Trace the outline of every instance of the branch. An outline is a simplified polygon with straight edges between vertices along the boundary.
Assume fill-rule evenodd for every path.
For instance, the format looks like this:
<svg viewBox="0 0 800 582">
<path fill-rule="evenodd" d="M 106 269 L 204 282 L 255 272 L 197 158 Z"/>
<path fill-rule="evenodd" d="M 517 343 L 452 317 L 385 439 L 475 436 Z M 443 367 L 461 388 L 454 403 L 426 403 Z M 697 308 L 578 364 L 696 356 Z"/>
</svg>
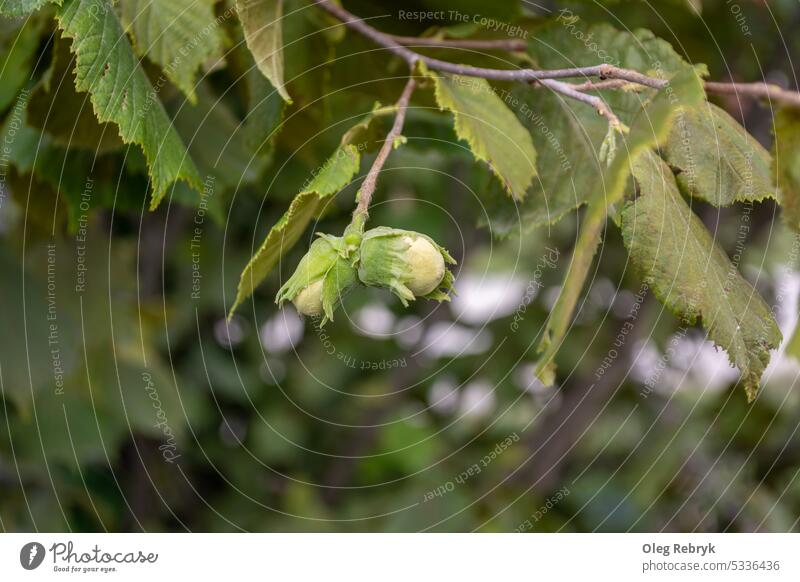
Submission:
<svg viewBox="0 0 800 582">
<path fill-rule="evenodd" d="M 549 70 L 525 69 L 493 69 L 453 63 L 422 55 L 405 47 L 390 35 L 379 31 L 351 13 L 328 0 L 316 0 L 316 4 L 354 30 L 389 50 L 412 65 L 418 61 L 424 62 L 429 69 L 455 74 L 496 80 L 528 82 L 549 79 L 584 77 L 617 78 L 659 89 L 667 84 L 667 80 L 652 78 L 637 72 L 605 64 L 592 66 Z"/>
<path fill-rule="evenodd" d="M 466 76 L 478 77 L 492 80 L 529 82 L 550 79 L 581 78 L 598 77 L 604 84 L 586 89 L 601 88 L 618 88 L 619 82 L 626 82 L 657 89 L 661 89 L 668 84 L 668 80 L 649 76 L 636 71 L 606 64 L 562 69 L 542 70 L 529 68 L 508 70 L 484 68 L 452 63 L 420 54 L 407 48 L 404 44 L 412 44 L 410 37 L 396 37 L 379 31 L 351 13 L 328 0 L 316 0 L 316 4 L 354 30 L 389 50 L 412 65 L 417 61 L 424 62 L 429 69 Z M 705 82 L 705 88 L 710 93 L 743 95 L 756 98 L 764 98 L 800 108 L 800 93 L 764 83 L 731 83 Z M 452 46 L 453 41 L 440 41 L 429 39 L 414 39 L 413 43 L 428 46 Z M 492 42 L 490 41 L 471 41 L 475 42 Z"/>
<path fill-rule="evenodd" d="M 527 41 L 520 39 L 493 39 L 489 40 L 469 39 L 442 39 L 431 37 L 415 37 L 392 35 L 390 37 L 399 44 L 413 46 L 427 46 L 439 48 L 456 48 L 480 50 L 499 50 L 513 52 L 518 52 L 525 51 L 527 47 Z"/>
<path fill-rule="evenodd" d="M 599 81 L 589 80 L 582 83 L 572 85 L 572 88 L 578 91 L 597 91 L 607 89 L 622 89 L 628 87 L 634 87 L 640 90 L 641 86 L 640 86 L 621 79 L 609 79 L 611 80 Z"/>
<path fill-rule="evenodd" d="M 412 76 L 406 84 L 404 89 L 396 104 L 396 114 L 393 125 L 386 137 L 359 191 L 358 202 L 354 215 L 366 215 L 377 184 L 377 178 L 394 146 L 402 131 L 410 98 L 416 86 L 416 82 Z"/>
<path fill-rule="evenodd" d="M 577 89 L 578 85 L 574 85 L 560 81 L 549 79 L 544 79 L 538 82 L 538 83 L 549 88 L 554 91 L 581 102 L 591 105 L 597 110 L 599 114 L 606 118 L 612 129 L 616 131 L 621 131 L 624 126 L 616 115 L 600 97 L 587 94 Z"/>
<path fill-rule="evenodd" d="M 784 89 L 776 85 L 764 83 L 737 83 L 705 82 L 705 90 L 712 93 L 766 99 L 771 102 L 775 101 L 780 102 L 796 107 L 800 107 L 800 93 Z"/>
</svg>

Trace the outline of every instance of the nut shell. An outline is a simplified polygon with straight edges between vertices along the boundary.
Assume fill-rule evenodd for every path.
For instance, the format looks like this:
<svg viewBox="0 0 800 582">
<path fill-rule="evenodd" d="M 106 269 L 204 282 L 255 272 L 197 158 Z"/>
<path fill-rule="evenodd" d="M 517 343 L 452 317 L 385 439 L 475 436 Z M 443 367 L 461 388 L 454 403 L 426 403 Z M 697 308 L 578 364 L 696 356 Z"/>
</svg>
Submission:
<svg viewBox="0 0 800 582">
<path fill-rule="evenodd" d="M 427 239 L 420 237 L 404 237 L 409 246 L 405 254 L 405 259 L 410 271 L 410 275 L 406 282 L 406 286 L 417 296 L 424 296 L 435 290 L 441 282 L 445 273 L 445 264 L 441 252 Z"/>
<path fill-rule="evenodd" d="M 306 288 L 302 289 L 292 301 L 299 313 L 306 316 L 313 317 L 322 315 L 323 311 L 322 293 L 323 289 L 323 280 L 319 280 L 314 282 Z"/>
</svg>

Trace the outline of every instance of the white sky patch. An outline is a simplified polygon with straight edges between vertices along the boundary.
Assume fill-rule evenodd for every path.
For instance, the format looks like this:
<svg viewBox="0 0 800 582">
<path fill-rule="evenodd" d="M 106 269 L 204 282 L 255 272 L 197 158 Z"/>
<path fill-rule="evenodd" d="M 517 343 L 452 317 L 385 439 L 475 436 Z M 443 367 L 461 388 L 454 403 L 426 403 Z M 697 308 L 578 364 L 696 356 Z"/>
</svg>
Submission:
<svg viewBox="0 0 800 582">
<path fill-rule="evenodd" d="M 477 330 L 464 326 L 447 322 L 437 322 L 431 326 L 427 332 L 423 343 L 425 356 L 434 358 L 446 356 L 466 356 L 484 353 L 492 347 L 493 336 L 490 331 L 485 329 Z"/>
<path fill-rule="evenodd" d="M 354 315 L 355 329 L 359 334 L 369 337 L 380 338 L 386 339 L 393 331 L 396 317 L 383 303 L 370 303 L 358 310 Z"/>
<path fill-rule="evenodd" d="M 486 380 L 479 379 L 470 383 L 463 389 L 459 406 L 459 413 L 465 417 L 480 419 L 487 417 L 494 411 L 496 403 L 496 399 L 493 385 Z"/>
<path fill-rule="evenodd" d="M 451 312 L 459 321 L 469 324 L 481 324 L 508 316 L 517 310 L 524 296 L 526 283 L 511 273 L 504 274 L 488 274 L 484 276 L 466 275 L 460 276 L 458 280 L 457 293 L 452 299 L 450 306 Z"/>
<path fill-rule="evenodd" d="M 302 338 L 304 333 L 304 325 L 301 318 L 293 308 L 287 307 L 276 314 L 268 320 L 261 328 L 259 336 L 262 345 L 267 352 L 274 354 L 281 354 L 293 348 L 298 345 Z"/>
</svg>

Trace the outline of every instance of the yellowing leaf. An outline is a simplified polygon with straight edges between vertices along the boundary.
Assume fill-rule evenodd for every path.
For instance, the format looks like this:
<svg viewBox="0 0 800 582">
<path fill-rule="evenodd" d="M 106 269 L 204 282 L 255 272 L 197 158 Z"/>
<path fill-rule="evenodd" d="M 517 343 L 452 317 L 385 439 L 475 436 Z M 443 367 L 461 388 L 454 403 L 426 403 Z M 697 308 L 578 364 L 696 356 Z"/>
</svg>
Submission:
<svg viewBox="0 0 800 582">
<path fill-rule="evenodd" d="M 738 122 L 717 106 L 705 102 L 698 107 L 687 109 L 677 121 L 664 148 L 665 159 L 673 169 L 678 172 L 677 181 L 686 192 L 717 206 L 728 206 L 735 202 L 756 201 L 777 196 L 773 181 L 770 155 Z"/>
<path fill-rule="evenodd" d="M 89 92 L 94 111 L 100 122 L 113 122 L 118 126 L 120 136 L 125 143 L 135 143 L 141 146 L 148 163 L 148 171 L 152 186 L 151 209 L 157 207 L 170 184 L 181 179 L 200 189 L 200 180 L 196 169 L 139 62 L 136 58 L 111 4 L 103 0 L 66 0 L 57 17 L 64 36 L 73 40 L 71 48 L 76 58 L 76 87 L 78 91 Z"/>
<path fill-rule="evenodd" d="M 601 180 L 592 188 L 589 200 L 589 206 L 582 220 L 582 227 L 564 283 L 548 320 L 538 349 L 542 356 L 537 364 L 536 373 L 540 380 L 547 385 L 553 384 L 555 380 L 555 366 L 553 359 L 565 338 L 579 297 L 598 246 L 609 208 L 622 199 L 631 169 L 637 158 L 666 139 L 676 117 L 682 109 L 700 103 L 705 96 L 699 79 L 692 70 L 686 70 L 672 78 L 667 88 L 661 90 L 643 112 L 622 145 L 611 165 L 604 169 Z"/>
<path fill-rule="evenodd" d="M 599 154 L 608 130 L 608 122 L 591 106 L 557 94 L 543 87 L 530 87 L 519 85 L 512 90 L 507 101 L 532 136 L 537 153 L 538 174 L 523 203 L 518 204 L 497 193 L 488 197 L 489 224 L 493 233 L 502 235 L 521 230 L 529 230 L 554 223 L 586 203 L 598 184 L 604 183 L 606 167 Z M 551 69 L 595 65 L 599 60 L 669 79 L 680 72 L 695 69 L 675 52 L 671 45 L 647 30 L 620 31 L 606 24 L 590 24 L 580 20 L 572 22 L 559 17 L 536 32 L 535 37 L 529 45 L 529 55 L 537 69 Z M 636 90 L 608 90 L 592 92 L 603 99 L 625 125 L 632 126 L 657 91 L 636 86 Z M 598 57 L 598 47 L 603 50 Z"/>
<path fill-rule="evenodd" d="M 277 90 L 284 100 L 291 103 L 291 99 L 284 85 L 284 71 L 282 29 L 283 7 L 282 0 L 236 0 L 236 6 L 244 32 L 246 43 L 254 57 L 258 68 Z"/>
<path fill-rule="evenodd" d="M 649 153 L 634 162 L 634 174 L 642 195 L 627 204 L 621 214 L 622 233 L 631 258 L 656 296 L 679 317 L 691 324 L 700 319 L 711 340 L 727 351 L 730 361 L 740 370 L 748 401 L 752 401 L 757 393 L 760 378 L 770 359 L 770 349 L 776 349 L 781 342 L 781 334 L 769 308 L 750 284 L 745 281 L 702 223 L 682 198 L 670 168 L 655 154 Z"/>
<path fill-rule="evenodd" d="M 795 231 L 800 233 L 800 112 L 791 109 L 779 110 L 775 117 L 775 137 L 773 149 L 774 164 L 773 169 L 778 180 L 780 188 L 779 195 L 783 218 L 787 225 Z"/>
<path fill-rule="evenodd" d="M 537 173 L 536 166 L 536 155 L 531 136 L 505 104 L 494 92 L 486 80 L 455 75 L 440 75 L 428 72 L 435 82 L 436 98 L 440 108 L 449 110 L 454 114 L 456 135 L 468 143 L 475 158 L 486 162 L 511 196 L 517 200 L 522 199 Z"/>
<path fill-rule="evenodd" d="M 133 37 L 136 53 L 149 59 L 160 66 L 171 81 L 194 102 L 195 98 L 195 74 L 205 59 L 220 55 L 222 44 L 221 33 L 214 14 L 215 0 L 125 0 L 121 5 L 121 18 L 124 25 Z"/>
</svg>

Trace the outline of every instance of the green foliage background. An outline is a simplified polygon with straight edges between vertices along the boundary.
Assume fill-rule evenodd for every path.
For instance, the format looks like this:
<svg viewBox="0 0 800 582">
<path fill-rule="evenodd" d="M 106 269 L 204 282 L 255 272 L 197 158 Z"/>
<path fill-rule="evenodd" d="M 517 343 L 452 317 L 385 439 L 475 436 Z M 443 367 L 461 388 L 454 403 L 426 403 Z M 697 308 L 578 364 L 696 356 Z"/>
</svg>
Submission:
<svg viewBox="0 0 800 582">
<path fill-rule="evenodd" d="M 524 198 L 525 176 L 503 174 L 519 150 L 495 150 L 492 135 L 469 136 L 434 97 L 434 80 L 415 93 L 403 136 L 379 182 L 370 223 L 425 232 L 457 258 L 456 299 L 451 305 L 417 302 L 407 311 L 389 294 L 361 288 L 349 296 L 333 323 L 320 330 L 272 301 L 317 231 L 341 233 L 348 222 L 356 191 L 391 120 L 381 108 L 397 101 L 407 74 L 404 64 L 302 0 L 282 3 L 283 89 L 273 89 L 276 63 L 246 48 L 256 30 L 242 29 L 232 2 L 145 0 L 0 0 L 0 266 L 0 322 L 0 528 L 5 531 L 653 531 L 797 531 L 800 512 L 800 397 L 795 387 L 800 365 L 776 349 L 757 400 L 748 405 L 737 373 L 706 339 L 705 331 L 670 314 L 676 287 L 661 288 L 646 265 L 693 276 L 679 297 L 712 306 L 729 292 L 725 285 L 696 294 L 699 279 L 726 276 L 728 261 L 682 265 L 630 242 L 632 206 L 625 206 L 604 232 L 571 326 L 556 355 L 556 388 L 535 381 L 537 349 L 588 210 L 577 210 L 597 184 L 596 152 L 607 132 L 606 123 L 589 106 L 564 102 L 544 90 L 491 82 L 498 96 L 514 95 L 552 126 L 573 164 L 559 173 L 561 155 L 532 119 L 513 107 L 535 146 L 537 171 Z M 344 6 L 386 32 L 411 36 L 444 31 L 452 37 L 507 38 L 472 22 L 472 15 L 519 27 L 529 42 L 528 59 L 551 68 L 595 57 L 552 19 L 564 7 L 594 29 L 596 43 L 641 69 L 654 54 L 670 74 L 707 68 L 712 79 L 767 80 L 795 87 L 797 1 L 740 2 L 741 18 L 723 0 L 703 0 L 700 17 L 684 2 L 546 2 L 543 9 L 516 2 L 421 0 L 404 3 L 404 11 L 458 11 L 470 21 L 399 18 L 397 2 L 353 0 Z M 797 319 L 796 191 L 782 188 L 783 221 L 771 182 L 797 185 L 798 113 L 784 109 L 776 118 L 786 137 L 774 157 L 756 155 L 755 196 L 736 195 L 737 163 L 699 178 L 700 186 L 722 180 L 724 200 L 688 194 L 679 174 L 669 203 L 648 200 L 641 161 L 625 191 L 654 224 L 677 218 L 735 260 L 739 276 L 759 292 L 788 339 Z M 722 124 L 726 151 L 763 152 L 732 128 L 738 122 L 769 151 L 773 145 L 773 113 L 767 105 L 727 96 L 713 99 L 734 121 Z M 246 294 L 229 322 L 241 272 L 277 222 L 275 240 L 297 240 Z M 726 346 L 740 325 L 771 321 L 738 285 L 733 294 L 734 314 L 709 335 Z M 768 347 L 756 333 L 741 340 L 739 368 L 756 386 Z M 445 49 L 425 52 L 450 61 L 502 68 L 514 65 L 505 54 Z M 633 128 L 642 102 L 626 91 L 608 100 Z M 479 164 L 462 138 L 488 142 Z M 454 113 L 480 113 L 480 104 L 462 103 Z M 633 39 L 615 30 L 651 29 Z M 486 118 L 505 120 L 509 111 L 491 110 Z M 279 222 L 292 203 L 292 221 Z M 683 320 L 698 316 L 684 307 Z"/>
</svg>

